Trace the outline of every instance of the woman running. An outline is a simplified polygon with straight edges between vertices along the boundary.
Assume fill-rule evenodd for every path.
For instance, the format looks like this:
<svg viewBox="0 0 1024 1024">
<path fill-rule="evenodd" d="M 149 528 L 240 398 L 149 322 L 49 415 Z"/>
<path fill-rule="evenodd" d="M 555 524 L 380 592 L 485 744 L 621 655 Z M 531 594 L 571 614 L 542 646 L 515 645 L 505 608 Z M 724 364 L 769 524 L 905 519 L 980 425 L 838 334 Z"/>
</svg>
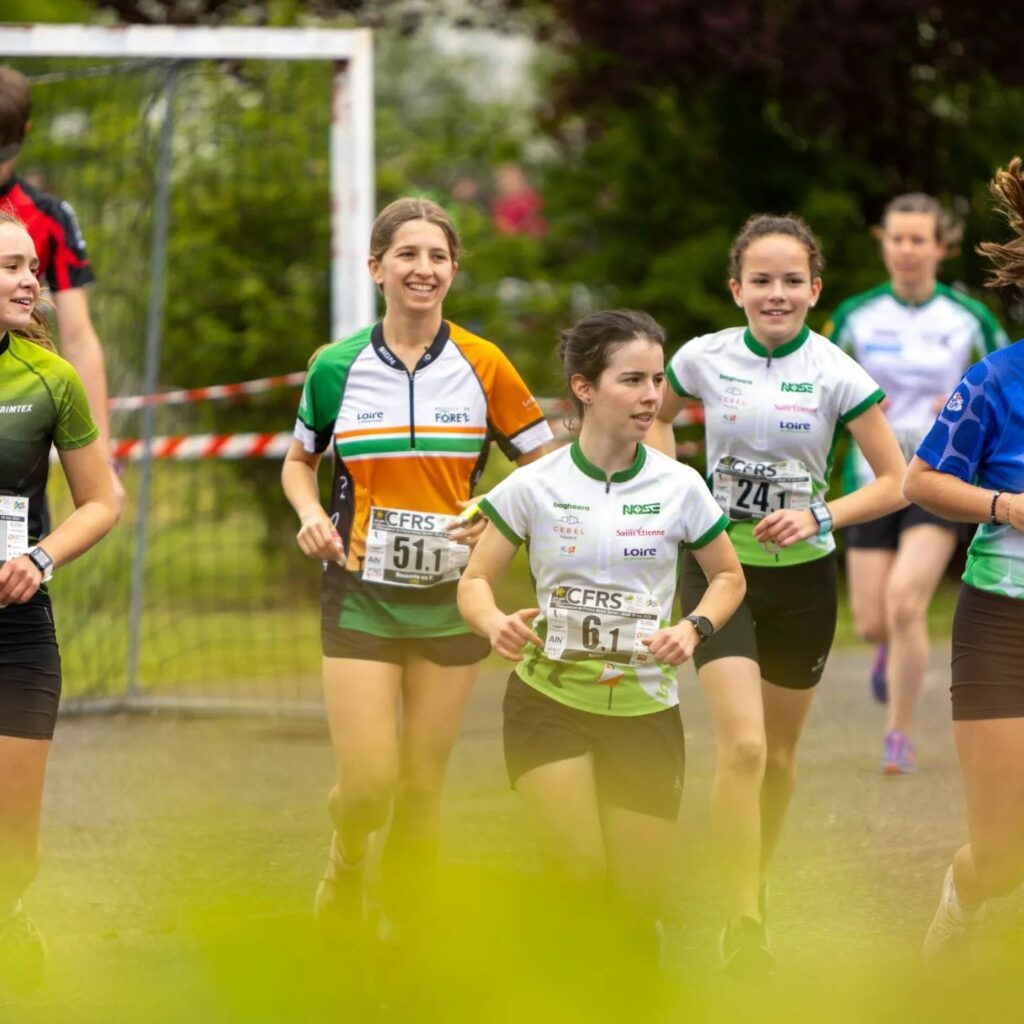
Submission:
<svg viewBox="0 0 1024 1024">
<path fill-rule="evenodd" d="M 494 440 L 520 465 L 538 458 L 553 437 L 538 405 L 507 358 L 492 344 L 443 319 L 441 306 L 458 267 L 459 240 L 448 214 L 434 202 L 406 197 L 389 205 L 376 218 L 370 240 L 369 269 L 387 304 L 383 320 L 319 351 L 307 376 L 292 445 L 281 472 L 285 494 L 299 516 L 298 546 L 308 557 L 326 562 L 321 606 L 324 690 L 338 776 L 328 800 L 335 828 L 327 869 L 314 903 L 319 920 L 351 934 L 362 921 L 364 868 L 369 838 L 393 816 L 383 856 L 384 908 L 389 923 L 406 923 L 418 905 L 436 849 L 443 775 L 486 644 L 467 630 L 456 608 L 456 583 L 468 555 L 467 530 L 446 531 L 470 497 Z M 323 454 L 332 444 L 335 456 L 330 515 L 321 507 L 317 471 Z"/>
<path fill-rule="evenodd" d="M 981 524 L 971 542 L 953 626 L 951 695 L 955 739 L 964 783 L 969 841 L 954 856 L 943 883 L 940 902 L 925 941 L 926 956 L 963 952 L 984 901 L 1010 893 L 1024 881 L 1024 416 L 1024 342 L 1019 341 L 971 367 L 951 395 L 909 466 L 904 490 L 908 498 L 936 514 L 955 521 Z M 984 243 L 977 248 L 995 268 L 989 285 L 1021 287 L 1024 282 L 1024 163 L 1016 157 L 1005 170 L 998 171 L 990 187 L 998 208 L 1018 236 L 1007 244 Z"/>
<path fill-rule="evenodd" d="M 886 207 L 878 234 L 889 281 L 840 304 L 826 332 L 880 384 L 887 396 L 883 409 L 907 459 L 911 457 L 965 368 L 1008 341 L 986 306 L 936 281 L 938 268 L 959 233 L 934 197 L 917 193 L 896 197 Z M 846 568 L 851 609 L 858 635 L 878 645 L 871 676 L 876 700 L 890 700 L 879 770 L 892 776 L 916 771 L 916 750 L 908 735 L 930 655 L 925 615 L 958 541 L 958 526 L 912 504 L 898 512 L 846 529 Z M 852 444 L 844 474 L 847 490 L 854 490 L 871 480 L 871 471 L 857 446 Z"/>
<path fill-rule="evenodd" d="M 26 915 L 21 898 L 39 867 L 38 834 L 45 770 L 55 726 L 62 683 L 61 664 L 47 584 L 56 570 L 98 542 L 114 525 L 117 515 L 108 464 L 81 382 L 71 365 L 54 353 L 44 319 L 36 308 L 39 297 L 38 260 L 33 242 L 24 226 L 13 216 L 0 212 L 0 485 L 0 984 L 29 990 L 41 981 L 46 951 L 38 931 Z M 75 507 L 71 515 L 44 539 L 41 524 L 51 445 L 56 447 Z"/>
<path fill-rule="evenodd" d="M 828 340 L 808 329 L 804 319 L 821 294 L 822 257 L 818 240 L 799 217 L 760 215 L 751 218 L 732 244 L 729 287 L 748 324 L 691 340 L 669 361 L 667 393 L 653 439 L 664 452 L 675 452 L 670 424 L 688 395 L 704 403 L 708 476 L 715 499 L 731 520 L 730 534 L 746 574 L 747 592 L 743 605 L 726 627 L 696 651 L 694 661 L 715 721 L 719 757 L 712 796 L 712 819 L 729 894 L 728 917 L 720 946 L 729 973 L 758 975 L 772 968 L 764 927 L 762 874 L 776 846 L 795 783 L 797 745 L 833 640 L 837 609 L 834 527 L 868 520 L 903 506 L 900 490 L 904 467 L 898 445 L 879 406 L 884 394 L 866 372 Z M 871 483 L 827 505 L 825 501 L 832 451 L 843 426 L 855 437 L 876 476 Z M 682 607 L 689 612 L 702 600 L 706 585 L 698 566 L 687 557 L 682 570 Z"/>
<path fill-rule="evenodd" d="M 609 885 L 625 913 L 626 934 L 657 950 L 657 924 L 681 795 L 684 750 L 675 669 L 735 611 L 744 591 L 742 571 L 725 531 L 727 522 L 696 473 L 642 444 L 661 402 L 664 332 L 647 314 L 626 310 L 594 313 L 563 333 L 559 348 L 571 399 L 580 423 L 576 441 L 502 481 L 480 503 L 489 521 L 459 585 L 459 607 L 466 621 L 503 657 L 518 664 L 508 681 L 504 704 L 504 749 L 510 779 L 523 800 L 545 859 L 568 890 L 587 902 L 599 899 Z M 495 604 L 494 587 L 525 542 L 539 606 L 505 613 Z M 707 581 L 707 593 L 684 620 L 671 622 L 679 548 L 689 548 Z"/>
</svg>

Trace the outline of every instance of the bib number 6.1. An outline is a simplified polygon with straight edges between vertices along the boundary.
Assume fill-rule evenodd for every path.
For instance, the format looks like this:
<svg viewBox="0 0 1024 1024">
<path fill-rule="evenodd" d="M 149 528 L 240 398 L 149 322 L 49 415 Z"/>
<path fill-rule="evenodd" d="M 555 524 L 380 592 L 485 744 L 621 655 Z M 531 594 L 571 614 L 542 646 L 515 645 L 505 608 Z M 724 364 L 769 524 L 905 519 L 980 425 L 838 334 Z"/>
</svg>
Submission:
<svg viewBox="0 0 1024 1024">
<path fill-rule="evenodd" d="M 607 643 L 600 632 L 603 624 L 599 616 L 592 614 L 584 617 L 581 622 L 581 641 L 584 648 L 589 651 L 605 653 L 617 653 L 619 649 L 620 626 L 610 627 L 607 631 Z"/>
</svg>

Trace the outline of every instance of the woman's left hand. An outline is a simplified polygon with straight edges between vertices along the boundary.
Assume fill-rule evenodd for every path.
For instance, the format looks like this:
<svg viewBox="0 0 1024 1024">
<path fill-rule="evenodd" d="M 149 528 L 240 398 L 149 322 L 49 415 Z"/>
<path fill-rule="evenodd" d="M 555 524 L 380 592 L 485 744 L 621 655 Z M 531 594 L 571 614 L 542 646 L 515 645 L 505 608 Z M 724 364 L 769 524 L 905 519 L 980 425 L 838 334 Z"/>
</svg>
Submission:
<svg viewBox="0 0 1024 1024">
<path fill-rule="evenodd" d="M 24 604 L 37 592 L 42 582 L 43 573 L 25 554 L 4 563 L 0 568 L 0 607 L 10 604 Z"/>
<path fill-rule="evenodd" d="M 465 545 L 472 549 L 476 544 L 486 527 L 488 520 L 483 514 L 478 514 L 469 520 L 458 518 L 448 527 L 449 536 L 453 542 Z M 476 505 L 474 498 L 469 500 L 457 502 L 461 511 Z"/>
<path fill-rule="evenodd" d="M 775 544 L 782 549 L 817 535 L 819 527 L 812 513 L 808 510 L 783 509 L 772 513 L 757 522 L 753 530 L 754 538 L 763 544 Z"/>
<path fill-rule="evenodd" d="M 691 658 L 694 650 L 699 642 L 699 637 L 693 624 L 686 619 L 673 626 L 662 628 L 642 642 L 657 660 L 672 667 L 677 667 Z"/>
</svg>

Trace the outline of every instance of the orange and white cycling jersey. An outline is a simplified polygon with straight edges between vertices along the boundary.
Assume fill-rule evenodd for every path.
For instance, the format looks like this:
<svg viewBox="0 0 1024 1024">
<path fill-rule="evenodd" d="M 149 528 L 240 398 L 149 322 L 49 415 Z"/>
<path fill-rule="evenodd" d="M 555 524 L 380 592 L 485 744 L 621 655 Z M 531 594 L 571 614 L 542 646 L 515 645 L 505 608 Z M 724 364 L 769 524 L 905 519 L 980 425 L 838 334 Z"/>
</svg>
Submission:
<svg viewBox="0 0 1024 1024">
<path fill-rule="evenodd" d="M 309 453 L 323 453 L 333 442 L 336 459 L 330 510 L 346 548 L 346 588 L 359 591 L 364 612 L 371 598 L 387 604 L 426 603 L 407 592 L 416 586 L 392 586 L 396 572 L 372 575 L 366 563 L 372 508 L 457 516 L 460 501 L 469 499 L 483 469 L 493 439 L 510 459 L 531 452 L 553 439 L 551 432 L 536 401 L 509 360 L 495 345 L 448 322 L 444 322 L 411 373 L 387 346 L 380 322 L 323 349 L 310 368 L 300 404 L 294 435 Z M 422 574 L 408 578 L 430 583 L 431 605 L 451 603 L 454 619 L 438 632 L 418 614 L 414 621 L 433 635 L 466 630 L 454 609 L 454 583 L 440 572 L 435 581 Z M 345 625 L 382 635 L 409 634 L 410 621 L 392 622 L 393 616 L 344 615 Z"/>
</svg>

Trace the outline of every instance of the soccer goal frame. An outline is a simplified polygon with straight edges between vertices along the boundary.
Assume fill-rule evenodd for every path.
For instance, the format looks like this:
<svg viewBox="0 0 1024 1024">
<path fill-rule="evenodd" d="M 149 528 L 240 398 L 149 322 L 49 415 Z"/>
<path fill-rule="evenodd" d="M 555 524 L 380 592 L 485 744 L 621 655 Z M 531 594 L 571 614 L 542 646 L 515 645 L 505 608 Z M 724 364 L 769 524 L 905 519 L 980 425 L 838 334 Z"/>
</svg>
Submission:
<svg viewBox="0 0 1024 1024">
<path fill-rule="evenodd" d="M 160 154 L 152 212 L 151 264 L 146 319 L 143 394 L 152 396 L 158 387 L 164 326 L 164 302 L 176 68 L 200 61 L 278 61 L 329 62 L 332 67 L 329 128 L 326 143 L 330 235 L 329 289 L 331 338 L 342 338 L 376 318 L 377 294 L 365 269 L 366 247 L 375 213 L 373 48 L 370 29 L 134 26 L 109 27 L 67 24 L 0 24 L 0 58 L 59 58 L 92 60 L 168 62 L 159 144 Z M 132 570 L 126 688 L 121 697 L 73 700 L 64 710 L 90 711 L 171 708 L 233 713 L 322 714 L 322 709 L 304 703 L 163 699 L 140 692 L 138 678 L 145 558 L 155 431 L 154 406 L 145 409 L 139 438 L 143 442 Z"/>
<path fill-rule="evenodd" d="M 329 137 L 329 176 L 331 239 L 331 337 L 341 338 L 374 319 L 377 297 L 365 271 L 365 250 L 374 215 L 374 116 L 372 31 L 365 29 L 131 26 L 111 27 L 64 24 L 1 24 L 0 29 L 0 57 L 43 57 L 194 60 L 241 59 L 331 61 L 334 67 L 331 123 Z"/>
</svg>

